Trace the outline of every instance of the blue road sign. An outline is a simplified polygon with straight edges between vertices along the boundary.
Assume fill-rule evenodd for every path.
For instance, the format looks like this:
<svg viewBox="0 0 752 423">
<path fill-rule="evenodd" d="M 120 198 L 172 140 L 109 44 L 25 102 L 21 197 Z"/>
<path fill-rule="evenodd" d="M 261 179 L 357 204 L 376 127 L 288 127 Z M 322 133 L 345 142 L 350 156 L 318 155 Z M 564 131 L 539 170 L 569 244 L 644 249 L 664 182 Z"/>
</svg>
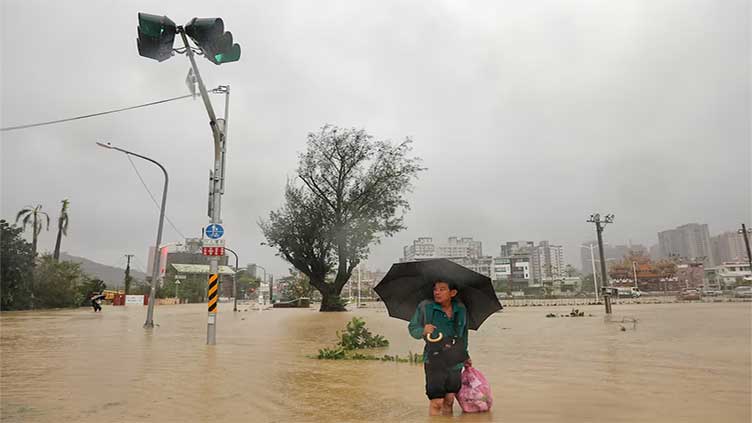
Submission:
<svg viewBox="0 0 752 423">
<path fill-rule="evenodd" d="M 224 233 L 224 231 L 223 227 L 219 224 L 209 224 L 211 225 L 207 226 L 205 232 L 207 236 L 211 239 L 218 239 L 222 237 Z"/>
</svg>

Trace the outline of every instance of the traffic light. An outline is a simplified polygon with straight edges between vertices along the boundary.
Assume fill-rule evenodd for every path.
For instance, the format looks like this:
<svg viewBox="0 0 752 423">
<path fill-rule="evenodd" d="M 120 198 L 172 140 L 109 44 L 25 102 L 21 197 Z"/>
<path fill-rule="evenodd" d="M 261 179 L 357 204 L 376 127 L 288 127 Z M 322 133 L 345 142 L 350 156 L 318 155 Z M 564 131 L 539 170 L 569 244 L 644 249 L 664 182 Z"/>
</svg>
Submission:
<svg viewBox="0 0 752 423">
<path fill-rule="evenodd" d="M 202 50 L 206 58 L 218 65 L 239 60 L 241 52 L 239 44 L 234 44 L 231 32 L 224 32 L 224 26 L 222 18 L 193 18 L 185 27 L 185 32 Z"/>
<path fill-rule="evenodd" d="M 160 16 L 143 13 L 138 13 L 138 18 L 139 22 L 137 43 L 139 54 L 144 57 L 154 59 L 161 62 L 171 57 L 173 44 L 176 31 L 176 24 L 166 16 Z"/>
</svg>

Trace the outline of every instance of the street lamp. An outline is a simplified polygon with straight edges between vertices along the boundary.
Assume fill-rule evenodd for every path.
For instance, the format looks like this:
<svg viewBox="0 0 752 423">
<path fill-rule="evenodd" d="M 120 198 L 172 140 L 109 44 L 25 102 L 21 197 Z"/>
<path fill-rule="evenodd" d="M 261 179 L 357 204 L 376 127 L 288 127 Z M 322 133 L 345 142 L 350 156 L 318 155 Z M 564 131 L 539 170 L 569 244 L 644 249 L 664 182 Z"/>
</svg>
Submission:
<svg viewBox="0 0 752 423">
<path fill-rule="evenodd" d="M 595 296 L 595 302 L 597 303 L 599 300 L 598 296 L 597 279 L 597 275 L 593 250 L 595 245 L 594 244 L 590 244 L 588 245 L 581 245 L 582 247 L 591 249 L 590 250 L 591 260 L 593 276 L 593 280 Z"/>
<path fill-rule="evenodd" d="M 262 283 L 266 283 L 266 271 L 264 267 L 256 264 L 254 264 L 255 267 L 260 268 L 263 270 L 263 278 Z M 273 305 L 272 299 L 273 301 L 272 286 L 270 286 L 270 287 L 270 304 L 271 302 Z M 261 297 L 261 287 L 259 287 L 259 294 Z"/>
<path fill-rule="evenodd" d="M 162 235 L 168 187 L 168 175 L 164 167 L 158 162 L 152 159 L 112 145 L 109 143 L 96 142 L 97 145 L 101 147 L 114 150 L 146 160 L 158 166 L 162 171 L 164 175 L 164 183 L 158 227 L 157 236 L 153 258 L 154 265 L 152 271 L 152 276 L 150 292 L 147 310 L 147 316 L 144 324 L 144 328 L 153 328 L 154 324 L 153 320 L 154 306 L 156 299 L 156 286 L 159 273 L 159 258 L 160 246 Z"/>
<path fill-rule="evenodd" d="M 237 253 L 233 250 L 229 248 L 225 247 L 225 250 L 231 252 L 235 257 L 235 273 L 233 273 L 233 292 L 234 304 L 233 311 L 237 313 L 237 295 L 236 278 L 237 278 L 236 274 L 238 271 L 238 257 Z"/>
</svg>

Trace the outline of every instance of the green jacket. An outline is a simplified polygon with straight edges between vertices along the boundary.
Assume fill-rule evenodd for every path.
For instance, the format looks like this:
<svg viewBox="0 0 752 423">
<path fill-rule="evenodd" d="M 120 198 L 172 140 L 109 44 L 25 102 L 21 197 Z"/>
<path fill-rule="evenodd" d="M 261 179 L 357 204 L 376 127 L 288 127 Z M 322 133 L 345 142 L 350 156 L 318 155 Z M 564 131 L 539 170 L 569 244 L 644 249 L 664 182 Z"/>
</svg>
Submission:
<svg viewBox="0 0 752 423">
<path fill-rule="evenodd" d="M 450 338 L 457 336 L 458 340 L 464 343 L 465 349 L 467 352 L 468 340 L 467 311 L 464 305 L 460 302 L 452 299 L 452 319 L 448 318 L 442 309 L 441 305 L 433 301 L 422 302 L 418 306 L 408 326 L 409 334 L 416 339 L 422 339 L 423 329 L 426 323 L 430 323 L 437 327 L 432 334 L 432 337 L 437 337 L 439 332 Z M 427 358 L 427 345 L 423 351 L 424 363 Z M 462 368 L 464 364 L 460 363 L 453 369 L 458 370 Z M 424 311 L 422 305 L 425 305 L 425 309 L 426 320 L 424 320 Z M 455 334 L 455 319 L 457 330 Z"/>
</svg>

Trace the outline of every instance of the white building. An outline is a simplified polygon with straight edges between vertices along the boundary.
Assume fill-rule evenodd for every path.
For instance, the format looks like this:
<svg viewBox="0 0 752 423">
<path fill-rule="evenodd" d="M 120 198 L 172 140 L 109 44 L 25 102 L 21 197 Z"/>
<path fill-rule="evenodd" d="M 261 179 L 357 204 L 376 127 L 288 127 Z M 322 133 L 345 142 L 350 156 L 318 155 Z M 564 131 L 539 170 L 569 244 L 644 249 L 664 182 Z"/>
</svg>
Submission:
<svg viewBox="0 0 752 423">
<path fill-rule="evenodd" d="M 716 277 L 716 281 L 722 284 L 723 287 L 732 288 L 743 283 L 748 283 L 752 282 L 752 272 L 750 269 L 750 264 L 745 261 L 736 261 L 734 262 L 725 262 L 715 268 Z"/>
<path fill-rule="evenodd" d="M 414 241 L 413 244 L 403 247 L 403 262 L 409 261 L 424 260 L 434 258 L 465 258 L 478 259 L 482 257 L 482 242 L 473 240 L 472 236 L 460 238 L 456 237 L 450 237 L 447 242 L 442 244 L 434 243 L 433 238 L 429 237 L 421 237 Z"/>
<path fill-rule="evenodd" d="M 533 248 L 532 255 L 532 261 L 534 278 L 537 281 L 560 279 L 565 276 L 564 272 L 565 266 L 564 262 L 563 247 L 559 245 L 552 245 L 547 241 L 541 241 L 538 245 Z"/>
</svg>

